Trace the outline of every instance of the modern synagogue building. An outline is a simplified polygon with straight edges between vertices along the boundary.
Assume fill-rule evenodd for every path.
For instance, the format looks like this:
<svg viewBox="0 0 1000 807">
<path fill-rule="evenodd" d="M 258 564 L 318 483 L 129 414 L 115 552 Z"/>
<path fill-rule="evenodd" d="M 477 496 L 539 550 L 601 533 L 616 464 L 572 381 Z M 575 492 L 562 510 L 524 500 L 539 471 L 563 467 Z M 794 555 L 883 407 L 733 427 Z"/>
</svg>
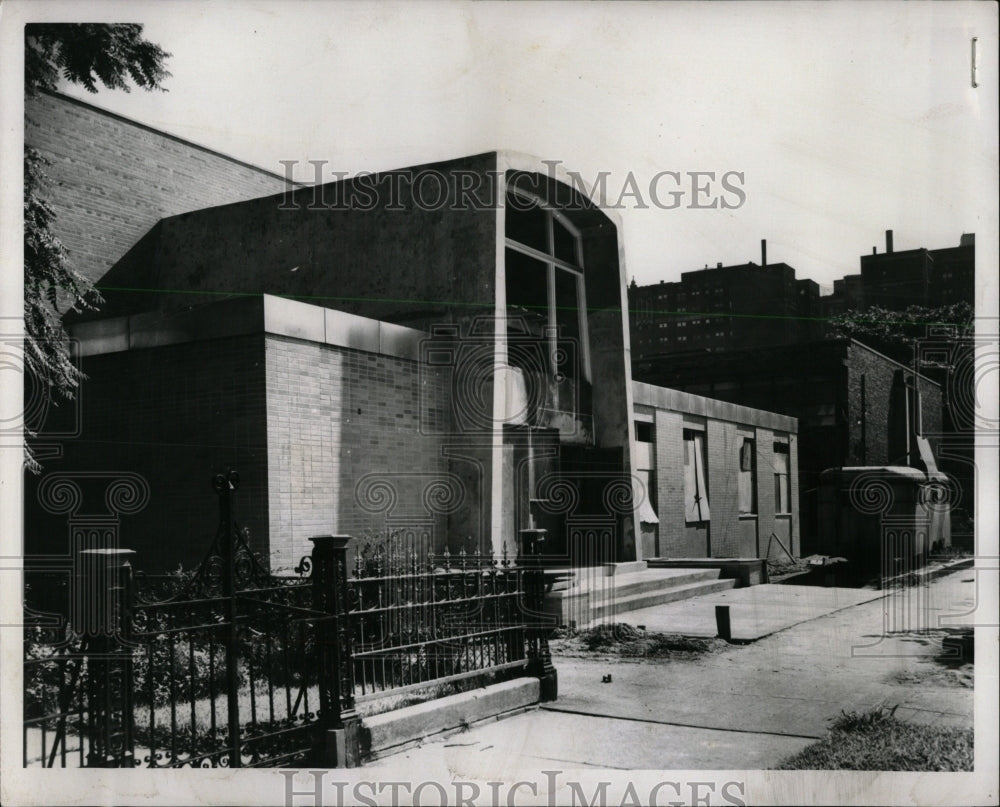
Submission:
<svg viewBox="0 0 1000 807">
<path fill-rule="evenodd" d="M 741 511 L 740 502 L 759 493 L 738 487 L 757 428 L 769 430 L 753 463 L 792 443 L 788 479 L 795 479 L 794 420 L 729 406 L 730 428 L 707 427 L 690 395 L 677 410 L 678 435 L 668 431 L 671 400 L 644 386 L 642 403 L 635 402 L 630 368 L 624 258 L 620 224 L 547 164 L 524 155 L 492 152 L 455 160 L 369 175 L 161 217 L 113 261 L 98 283 L 106 302 L 98 312 L 68 322 L 85 380 L 76 405 L 49 413 L 45 433 L 63 435 L 39 477 L 28 476 L 26 506 L 29 552 L 65 552 L 67 509 L 52 492 L 67 480 L 80 491 L 70 517 L 109 510 L 105 481 L 119 476 L 135 485 L 132 506 L 122 509 L 118 541 L 137 551 L 141 569 L 163 569 L 196 564 L 215 527 L 211 474 L 228 467 L 239 470 L 238 514 L 255 548 L 277 568 L 289 568 L 310 551 L 310 535 L 392 533 L 439 550 L 514 553 L 522 529 L 546 529 L 543 552 L 554 565 L 640 560 L 674 551 L 700 556 L 767 553 L 765 543 L 745 524 L 760 508 Z M 686 464 L 667 446 L 680 445 L 701 428 L 703 463 L 690 465 L 692 484 L 709 485 L 714 517 L 668 505 L 671 478 L 682 483 Z M 654 421 L 662 449 L 652 455 L 636 441 L 636 421 Z M 792 552 L 798 538 L 792 508 L 778 529 Z M 698 524 L 732 540 L 699 540 Z M 772 504 L 759 511 L 773 520 Z"/>
</svg>

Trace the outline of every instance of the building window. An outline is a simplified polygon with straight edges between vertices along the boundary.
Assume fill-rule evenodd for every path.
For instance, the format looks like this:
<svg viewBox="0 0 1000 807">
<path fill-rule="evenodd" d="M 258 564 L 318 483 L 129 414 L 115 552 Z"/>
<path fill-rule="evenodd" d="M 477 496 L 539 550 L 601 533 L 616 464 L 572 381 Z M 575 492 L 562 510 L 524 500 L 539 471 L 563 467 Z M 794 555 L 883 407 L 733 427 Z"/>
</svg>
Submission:
<svg viewBox="0 0 1000 807">
<path fill-rule="evenodd" d="M 553 374 L 575 375 L 579 367 L 585 380 L 590 381 L 590 364 L 583 268 L 583 255 L 580 233 L 563 214 L 531 195 L 511 189 L 508 193 L 506 209 L 506 281 L 507 303 L 512 312 L 525 317 L 528 322 L 535 321 L 534 332 L 547 332 L 551 341 L 550 350 Z M 566 360 L 556 364 L 559 356 L 565 356 Z"/>
<path fill-rule="evenodd" d="M 684 430 L 684 478 L 685 500 L 685 519 L 688 523 L 709 521 L 710 517 L 707 482 L 704 433 L 692 430 Z"/>
<path fill-rule="evenodd" d="M 739 503 L 739 514 L 744 515 L 756 514 L 756 458 L 755 441 L 750 438 L 744 438 L 740 446 L 739 455 L 738 495 Z"/>
<path fill-rule="evenodd" d="M 636 437 L 637 442 L 654 443 L 653 430 L 653 423 L 641 421 L 634 421 Z"/>
<path fill-rule="evenodd" d="M 789 446 L 785 443 L 774 443 L 774 474 L 775 514 L 786 514 L 791 512 L 789 481 Z"/>
</svg>

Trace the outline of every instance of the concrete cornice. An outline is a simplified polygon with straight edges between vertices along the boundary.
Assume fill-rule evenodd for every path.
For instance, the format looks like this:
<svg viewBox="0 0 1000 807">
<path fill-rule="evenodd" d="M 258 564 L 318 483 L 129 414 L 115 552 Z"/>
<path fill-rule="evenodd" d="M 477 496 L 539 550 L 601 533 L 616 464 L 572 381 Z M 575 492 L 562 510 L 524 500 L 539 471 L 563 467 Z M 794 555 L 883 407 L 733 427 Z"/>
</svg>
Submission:
<svg viewBox="0 0 1000 807">
<path fill-rule="evenodd" d="M 167 312 L 152 312 L 77 323 L 69 327 L 76 355 L 84 357 L 251 334 L 268 334 L 413 360 L 419 359 L 421 342 L 429 335 L 419 330 L 272 295 L 262 295 L 228 299 L 187 309 Z"/>
<path fill-rule="evenodd" d="M 669 388 L 656 386 L 638 381 L 632 381 L 635 405 L 667 410 L 741 424 L 745 424 L 796 434 L 798 430 L 798 419 L 772 412 L 748 407 L 701 396 Z"/>
</svg>

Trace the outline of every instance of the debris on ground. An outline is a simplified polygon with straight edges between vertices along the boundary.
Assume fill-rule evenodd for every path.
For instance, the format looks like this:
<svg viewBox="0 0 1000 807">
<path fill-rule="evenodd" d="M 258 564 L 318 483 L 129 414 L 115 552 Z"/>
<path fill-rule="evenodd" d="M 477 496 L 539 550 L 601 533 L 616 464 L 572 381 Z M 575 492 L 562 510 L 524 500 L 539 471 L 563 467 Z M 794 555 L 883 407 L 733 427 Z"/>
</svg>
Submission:
<svg viewBox="0 0 1000 807">
<path fill-rule="evenodd" d="M 599 654 L 633 658 L 664 658 L 689 659 L 732 647 L 722 639 L 694 637 L 647 631 L 626 623 L 611 623 L 584 630 L 574 631 L 563 629 L 551 643 L 552 653 L 565 656 Z M 609 674 L 605 683 L 612 681 Z"/>
</svg>

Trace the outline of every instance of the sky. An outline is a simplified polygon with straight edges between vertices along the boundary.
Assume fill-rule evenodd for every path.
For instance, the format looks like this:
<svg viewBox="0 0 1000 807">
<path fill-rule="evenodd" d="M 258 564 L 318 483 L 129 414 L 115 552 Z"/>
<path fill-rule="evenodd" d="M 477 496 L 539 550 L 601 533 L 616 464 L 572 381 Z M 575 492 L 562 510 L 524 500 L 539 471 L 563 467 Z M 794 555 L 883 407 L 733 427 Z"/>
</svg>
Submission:
<svg viewBox="0 0 1000 807">
<path fill-rule="evenodd" d="M 503 148 L 558 161 L 591 183 L 606 171 L 607 197 L 616 202 L 628 185 L 640 191 L 621 198 L 627 276 L 641 284 L 678 279 L 683 270 L 760 260 L 760 240 L 768 239 L 768 262 L 785 262 L 829 291 L 834 278 L 859 271 L 859 255 L 884 247 L 885 229 L 894 229 L 895 249 L 957 246 L 961 233 L 993 228 L 997 209 L 968 190 L 985 177 L 996 179 L 996 92 L 971 88 L 971 38 L 980 38 L 980 71 L 995 71 L 996 16 L 989 3 L 861 4 L 729 3 L 303 3 L 173 3 L 101 7 L 111 20 L 145 22 L 145 35 L 171 53 L 166 93 L 66 90 L 100 106 L 265 168 L 283 173 L 282 160 L 299 160 L 298 180 L 314 178 L 307 160 L 325 160 L 329 172 L 375 171 Z M 736 205 L 740 197 L 721 192 L 722 174 L 746 194 L 739 207 L 691 209 L 717 198 Z M 655 175 L 677 171 L 682 185 L 661 174 L 656 205 L 649 189 Z M 697 180 L 708 192 L 694 196 L 690 172 L 713 172 Z M 685 191 L 676 209 L 665 209 L 675 188 Z"/>
</svg>

